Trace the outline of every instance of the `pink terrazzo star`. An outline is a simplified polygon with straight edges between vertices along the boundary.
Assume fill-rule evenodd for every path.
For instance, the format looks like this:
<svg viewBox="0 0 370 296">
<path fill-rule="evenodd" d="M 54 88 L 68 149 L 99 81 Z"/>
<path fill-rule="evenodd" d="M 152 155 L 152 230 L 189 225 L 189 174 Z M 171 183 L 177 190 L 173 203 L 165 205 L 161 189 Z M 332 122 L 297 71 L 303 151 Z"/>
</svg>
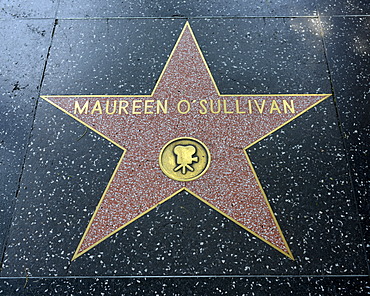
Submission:
<svg viewBox="0 0 370 296">
<path fill-rule="evenodd" d="M 218 90 L 189 25 L 187 22 L 180 36 L 152 94 L 145 96 L 43 96 L 44 99 L 112 142 L 124 151 L 107 187 L 74 255 L 73 260 L 80 256 L 107 238 L 182 190 L 186 190 L 280 252 L 293 259 L 292 254 L 275 217 L 247 154 L 246 149 L 278 129 L 331 95 L 221 95 Z M 193 181 L 183 182 L 172 180 L 161 171 L 158 160 L 161 149 L 169 141 L 180 137 L 190 137 L 198 139 L 208 147 L 212 159 L 209 168 L 204 175 Z"/>
</svg>

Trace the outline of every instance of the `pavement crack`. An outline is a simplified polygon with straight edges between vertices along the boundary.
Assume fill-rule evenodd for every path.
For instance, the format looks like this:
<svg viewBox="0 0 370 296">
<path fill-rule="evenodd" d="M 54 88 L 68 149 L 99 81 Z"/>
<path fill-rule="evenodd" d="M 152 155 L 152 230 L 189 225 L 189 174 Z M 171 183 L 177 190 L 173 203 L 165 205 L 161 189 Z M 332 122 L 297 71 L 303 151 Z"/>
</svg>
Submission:
<svg viewBox="0 0 370 296">
<path fill-rule="evenodd" d="M 41 93 L 41 89 L 45 75 L 46 68 L 49 56 L 56 27 L 58 23 L 58 19 L 55 19 L 52 31 L 49 45 L 46 58 L 44 62 L 43 70 L 42 71 L 42 75 L 39 86 L 37 87 L 38 93 L 32 112 L 33 116 L 31 123 L 28 137 L 26 142 L 24 155 L 21 164 L 18 181 L 17 183 L 18 185 L 14 196 L 14 200 L 12 201 L 10 206 L 13 211 L 11 219 L 9 223 L 9 231 L 6 235 L 4 241 L 4 246 L 2 252 L 2 256 L 0 264 L 0 272 L 2 272 L 5 258 L 6 250 L 10 239 L 9 235 L 11 226 L 12 226 L 14 219 L 15 203 L 19 196 L 20 191 L 25 168 L 26 161 L 30 150 L 31 139 L 32 139 L 37 110 L 39 99 Z M 15 86 L 16 90 L 21 89 L 17 81 Z"/>
</svg>

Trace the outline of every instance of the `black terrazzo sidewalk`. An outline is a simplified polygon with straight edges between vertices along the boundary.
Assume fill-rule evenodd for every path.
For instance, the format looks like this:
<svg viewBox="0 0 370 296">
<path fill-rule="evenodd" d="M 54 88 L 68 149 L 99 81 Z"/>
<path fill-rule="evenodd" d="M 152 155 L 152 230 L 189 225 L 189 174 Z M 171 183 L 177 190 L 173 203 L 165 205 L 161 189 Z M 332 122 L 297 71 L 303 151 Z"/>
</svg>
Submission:
<svg viewBox="0 0 370 296">
<path fill-rule="evenodd" d="M 0 294 L 5 295 L 369 295 L 370 214 L 369 193 L 369 122 L 370 3 L 364 0 L 268 1 L 77 1 L 59 0 L 25 1 L 14 0 L 0 2 L 0 202 L 0 247 L 1 253 Z M 248 152 L 295 259 L 292 261 L 197 199 L 181 193 L 133 223 L 71 263 L 72 256 L 121 155 L 121 150 L 43 100 L 39 95 L 115 95 L 150 94 L 186 21 L 190 23 L 221 93 L 250 94 L 333 94 L 330 98 L 250 148 Z"/>
</svg>

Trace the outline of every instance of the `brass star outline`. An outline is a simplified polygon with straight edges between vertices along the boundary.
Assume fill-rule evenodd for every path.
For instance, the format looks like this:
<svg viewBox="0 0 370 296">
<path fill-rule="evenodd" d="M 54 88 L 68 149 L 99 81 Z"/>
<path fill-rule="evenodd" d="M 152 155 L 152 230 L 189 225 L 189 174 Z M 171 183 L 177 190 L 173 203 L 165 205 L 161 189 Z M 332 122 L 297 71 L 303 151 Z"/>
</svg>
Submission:
<svg viewBox="0 0 370 296">
<path fill-rule="evenodd" d="M 220 93 L 190 26 L 187 21 L 151 94 L 151 95 L 105 95 L 45 96 L 40 96 L 45 100 L 103 137 L 123 150 L 122 155 L 98 204 L 78 246 L 72 259 L 74 260 L 134 221 L 182 191 L 186 191 L 194 196 L 274 248 L 281 253 L 294 260 L 292 253 L 286 241 L 282 232 L 251 162 L 247 154 L 247 149 L 298 117 L 330 96 L 331 94 L 276 95 L 224 95 Z M 285 118 L 270 117 L 279 122 L 262 135 L 259 135 L 245 147 L 241 149 L 249 166 L 246 171 L 244 176 L 253 177 L 256 187 L 250 190 L 259 191 L 259 195 L 257 205 L 251 207 L 250 212 L 259 211 L 258 206 L 264 208 L 261 213 L 267 217 L 261 218 L 257 215 L 253 219 L 261 219 L 256 227 L 257 231 L 251 227 L 248 227 L 241 221 L 239 215 L 241 210 L 235 210 L 228 208 L 223 205 L 223 208 L 217 205 L 221 201 L 208 196 L 204 198 L 195 193 L 193 188 L 197 188 L 196 181 L 189 182 L 179 190 L 173 190 L 174 186 L 169 186 L 173 194 L 167 194 L 167 197 L 158 199 L 154 202 L 148 204 L 145 198 L 140 201 L 144 204 L 145 211 L 136 209 L 132 210 L 133 216 L 119 226 L 113 226 L 114 230 L 109 230 L 105 233 L 99 235 L 99 231 L 106 227 L 104 215 L 113 215 L 117 214 L 109 204 L 108 198 L 114 204 L 114 198 L 106 196 L 114 186 L 118 186 L 114 180 L 121 172 L 122 165 L 125 157 L 129 150 L 125 146 L 120 140 L 111 135 L 105 128 L 100 126 L 95 117 L 87 118 L 86 114 L 73 114 L 72 110 L 73 108 L 71 101 L 66 99 L 71 98 L 82 101 L 88 99 L 95 102 L 100 99 L 127 98 L 155 98 L 157 93 L 167 94 L 170 98 L 174 91 L 175 82 L 180 85 L 185 78 L 194 74 L 186 73 L 186 67 L 181 65 L 178 67 L 172 63 L 181 59 L 181 54 L 187 63 L 191 64 L 194 58 L 198 63 L 194 62 L 193 68 L 199 70 L 199 75 L 201 83 L 201 87 L 197 86 L 198 80 L 192 80 L 194 85 L 182 85 L 182 93 L 193 90 L 195 94 L 202 89 L 208 97 L 221 98 L 254 98 L 261 101 L 276 101 L 283 98 L 305 98 L 311 102 L 301 102 L 302 105 L 296 113 Z M 204 188 L 209 189 L 208 193 L 212 192 L 206 175 L 199 179 L 199 184 Z M 130 161 L 125 165 L 131 165 L 144 159 L 135 159 L 133 155 L 128 155 Z M 161 178 L 166 181 L 157 180 L 158 184 L 167 184 L 168 178 L 161 173 Z M 88 235 L 94 238 L 99 237 L 85 245 L 83 245 Z M 94 223 L 98 223 L 96 227 L 95 234 L 91 235 L 90 232 Z M 172 74 L 173 68 L 175 72 L 183 70 L 186 75 L 182 77 L 179 72 Z M 271 229 L 263 230 L 264 226 L 262 222 L 266 223 Z M 227 113 L 226 107 L 227 99 L 224 99 L 224 111 Z M 211 149 L 216 155 L 215 145 L 211 144 Z M 228 120 L 232 115 L 225 114 L 224 120 Z M 166 139 L 163 139 L 164 142 L 175 137 L 173 134 Z M 166 93 L 166 88 L 168 85 L 172 87 L 170 91 Z M 127 121 L 133 119 L 128 114 L 127 119 L 121 119 Z M 140 140 L 135 137 L 136 145 L 140 144 Z M 152 167 L 153 171 L 159 172 L 158 168 Z M 271 124 L 261 119 L 262 124 Z M 238 147 L 233 147 L 234 151 L 240 151 Z M 99 216 L 103 217 L 100 226 Z M 247 195 L 243 196 L 247 198 L 255 198 Z M 239 202 L 246 205 L 245 200 Z M 175 187 L 183 182 L 177 182 Z M 111 132 L 111 125 L 107 127 Z M 187 52 L 186 45 L 190 48 Z M 188 95 L 191 100 L 193 95 Z M 239 174 L 235 169 L 234 174 Z M 240 155 L 236 158 L 241 160 Z M 230 200 L 235 197 L 229 196 Z M 123 211 L 117 212 L 122 215 Z M 204 119 L 200 118 L 197 120 L 201 121 Z M 233 165 L 237 166 L 240 164 L 236 163 Z M 126 214 L 131 212 L 125 210 Z M 145 123 L 145 118 L 141 120 Z M 241 166 L 239 170 L 244 170 Z M 253 225 L 254 220 L 250 221 Z M 268 234 L 270 230 L 272 234 Z M 104 211 L 105 214 L 100 214 Z M 104 207 L 106 203 L 108 206 Z M 141 213 L 137 214 L 139 210 Z"/>
</svg>

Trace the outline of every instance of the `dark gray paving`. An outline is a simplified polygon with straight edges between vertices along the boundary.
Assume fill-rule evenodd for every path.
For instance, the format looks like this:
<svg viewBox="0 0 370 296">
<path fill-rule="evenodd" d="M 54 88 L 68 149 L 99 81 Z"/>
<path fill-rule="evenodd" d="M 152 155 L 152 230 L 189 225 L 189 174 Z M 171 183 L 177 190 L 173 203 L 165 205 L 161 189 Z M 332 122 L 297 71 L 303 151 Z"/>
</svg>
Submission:
<svg viewBox="0 0 370 296">
<path fill-rule="evenodd" d="M 191 24 L 221 92 L 226 93 L 330 93 L 330 79 L 326 73 L 327 67 L 322 42 L 319 35 L 321 29 L 317 20 L 300 18 L 294 19 L 257 19 L 242 20 L 192 20 Z M 62 20 L 57 27 L 49 62 L 43 89 L 44 94 L 150 94 L 185 21 L 177 18 L 176 20 Z"/>
<path fill-rule="evenodd" d="M 105 279 L 90 278 L 80 279 L 29 279 L 26 283 L 25 279 L 0 280 L 0 294 L 9 295 L 86 295 L 86 291 L 98 295 L 203 295 L 263 295 L 278 295 L 276 294 L 301 296 L 306 295 L 328 295 L 345 296 L 350 295 L 354 296 L 366 295 L 369 291 L 364 287 L 370 283 L 367 278 L 352 277 L 330 278 L 314 278 L 310 277 L 294 278 L 240 278 L 236 277 L 230 278 L 198 278 L 159 278 L 119 279 L 115 278 Z"/>
<path fill-rule="evenodd" d="M 181 31 L 184 20 L 160 20 L 156 19 L 134 20 L 60 20 L 56 29 L 43 87 L 43 94 L 48 95 L 57 94 L 61 95 L 82 94 L 150 94 Z"/>
<path fill-rule="evenodd" d="M 366 0 L 317 0 L 317 8 L 320 15 L 330 16 L 337 15 L 368 15 L 370 12 L 370 2 Z"/>
<path fill-rule="evenodd" d="M 0 50 L 2 54 L 0 60 L 0 162 L 1 169 L 0 174 L 0 250 L 3 250 L 13 212 L 13 208 L 26 149 L 33 120 L 35 103 L 39 94 L 39 89 L 53 26 L 53 22 L 48 20 L 32 21 L 13 21 L 0 21 Z"/>
<path fill-rule="evenodd" d="M 216 0 L 196 1 L 187 0 L 183 1 L 165 1 L 167 0 L 153 1 L 148 0 L 142 1 L 117 1 L 117 0 L 106 2 L 95 0 L 86 1 L 68 0 L 61 0 L 58 13 L 58 18 L 69 18 L 77 17 L 81 18 L 92 17 L 177 17 L 220 16 L 286 16 L 313 15 L 317 12 L 314 1 L 302 0 L 297 1 L 291 0 L 284 1 L 274 0 L 269 1 L 255 0 L 247 2 L 243 0 L 223 1 Z"/>
<path fill-rule="evenodd" d="M 89 220 L 99 200 L 121 154 L 121 150 L 115 147 L 100 137 L 88 131 L 84 127 L 43 100 L 39 104 L 28 155 L 23 174 L 22 186 L 19 193 L 11 231 L 3 266 L 2 275 L 24 276 L 26 268 L 30 275 L 63 275 L 66 271 L 70 261 Z"/>
<path fill-rule="evenodd" d="M 97 275 L 103 273 L 109 275 L 188 275 L 201 274 L 205 275 L 224 274 L 271 274 L 296 271 L 298 264 L 273 249 L 197 199 L 184 192 L 179 194 L 118 233 L 106 240 L 72 263 L 69 269 L 69 275 Z M 269 270 L 268 265 L 272 266 Z"/>
<path fill-rule="evenodd" d="M 361 216 L 363 229 L 368 249 L 370 238 L 370 204 L 368 200 L 370 178 L 369 173 L 370 119 L 369 115 L 370 107 L 369 97 L 370 61 L 369 41 L 370 27 L 370 17 L 352 18 L 354 17 L 332 17 L 322 19 L 325 35 L 325 40 L 330 68 L 333 81 L 335 94 L 342 128 L 350 162 L 354 188 L 354 192 L 358 200 L 358 205 Z"/>
<path fill-rule="evenodd" d="M 127 1 L 115 1 L 104 2 L 96 0 L 83 1 L 71 0 L 59 0 L 25 1 L 14 0 L 0 2 L 0 18 L 10 19 L 39 18 L 100 18 L 123 17 L 213 17 L 267 16 L 269 17 L 282 16 L 314 16 L 318 14 L 327 16 L 338 15 L 362 15 L 369 14 L 370 10 L 370 5 L 368 1 L 364 0 L 318 0 L 314 1 L 302 0 L 295 1 L 293 0 L 286 1 L 276 0 L 269 1 L 255 0 L 247 2 L 243 0 L 224 1 L 214 0 L 200 1 L 196 2 L 188 0 L 184 1 Z"/>
<path fill-rule="evenodd" d="M 343 147 L 332 100 L 327 100 L 289 125 L 252 147 L 249 152 L 263 186 L 280 223 L 292 245 L 292 251 L 295 256 L 298 270 L 304 274 L 367 274 L 366 257 L 361 239 L 361 229 L 355 200 L 351 193 L 351 185 L 345 151 Z"/>
<path fill-rule="evenodd" d="M 302 150 L 292 149 L 296 161 L 287 161 L 280 158 L 278 163 L 270 145 L 261 145 L 260 151 L 252 153 L 253 158 L 260 163 L 267 158 L 267 170 L 260 169 L 263 181 L 267 179 L 276 190 L 267 187 L 267 194 L 275 197 L 270 199 L 296 260 L 292 261 L 242 229 L 195 198 L 185 194 L 180 194 L 100 244 L 72 263 L 69 269 L 69 275 L 190 275 L 194 274 L 213 275 L 269 274 L 273 275 L 324 274 L 366 274 L 367 269 L 364 251 L 361 247 L 361 239 L 350 234 L 359 230 L 359 224 L 355 214 L 354 201 L 338 191 L 348 191 L 348 176 L 344 174 L 331 181 L 331 187 L 327 188 L 322 179 L 329 180 L 327 173 L 317 174 L 320 168 L 330 166 L 329 162 L 341 164 L 343 160 L 335 160 L 336 156 L 328 158 L 332 153 L 328 151 L 315 158 L 301 155 Z M 339 153 L 336 148 L 336 138 L 332 136 L 332 144 L 325 141 L 322 133 L 314 138 L 316 133 L 329 125 L 319 121 L 313 121 L 311 117 L 318 118 L 318 114 L 312 114 L 294 127 L 289 127 L 274 143 L 278 142 L 281 150 L 289 139 L 289 134 L 293 134 L 308 121 L 315 122 L 315 129 L 308 136 L 312 136 L 317 144 L 317 149 L 331 149 Z M 310 181 L 293 179 L 292 175 L 302 171 L 304 166 L 311 166 L 305 171 Z M 272 180 L 262 174 L 275 176 L 279 172 L 284 178 Z M 302 149 L 312 144 L 311 139 L 302 144 Z M 320 184 L 315 192 L 311 192 L 312 184 Z M 297 137 L 296 143 L 288 143 L 298 146 L 302 141 Z"/>
<path fill-rule="evenodd" d="M 191 25 L 203 51 L 221 93 L 227 94 L 231 93 L 250 94 L 331 93 L 329 77 L 326 72 L 327 67 L 323 50 L 323 46 L 320 36 L 320 25 L 317 19 L 297 18 L 254 18 L 252 19 L 232 19 L 192 20 Z"/>
<path fill-rule="evenodd" d="M 0 19 L 13 19 L 36 18 L 54 18 L 56 14 L 58 6 L 59 0 L 34 0 L 30 1 L 14 0 L 8 1 L 10 0 L 5 0 L 0 2 Z"/>
</svg>

